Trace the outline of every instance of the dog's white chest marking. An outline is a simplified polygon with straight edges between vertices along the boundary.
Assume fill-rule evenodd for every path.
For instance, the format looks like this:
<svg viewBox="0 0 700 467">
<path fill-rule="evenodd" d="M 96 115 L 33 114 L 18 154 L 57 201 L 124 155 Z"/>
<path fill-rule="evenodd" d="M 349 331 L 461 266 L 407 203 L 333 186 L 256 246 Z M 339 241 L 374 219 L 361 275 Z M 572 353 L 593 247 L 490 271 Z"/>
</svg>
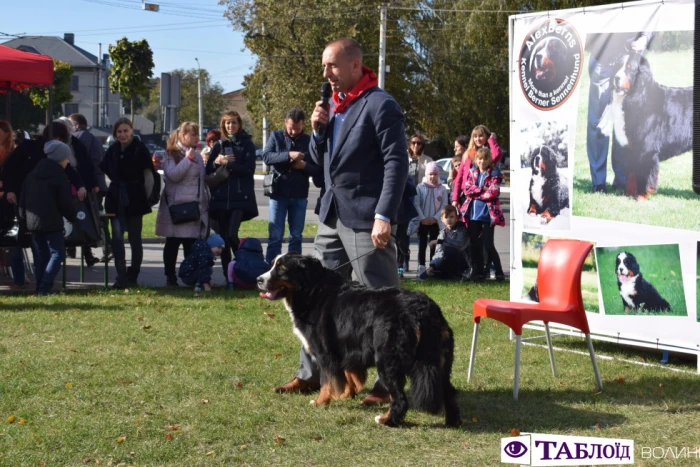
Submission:
<svg viewBox="0 0 700 467">
<path fill-rule="evenodd" d="M 532 178 L 531 195 L 533 199 L 537 204 L 537 205 L 541 207 L 544 201 L 543 190 L 544 183 L 545 181 L 543 176 L 540 174 L 538 175 L 533 175 Z"/>
<path fill-rule="evenodd" d="M 634 276 L 636 277 L 630 279 L 626 282 L 622 283 L 620 289 L 620 294 L 624 302 L 631 308 L 636 308 L 632 298 L 635 294 L 635 287 L 638 276 Z"/>
<path fill-rule="evenodd" d="M 626 147 L 629 143 L 626 135 L 625 120 L 625 116 L 622 107 L 622 103 L 625 96 L 621 96 L 614 93 L 613 94 L 612 102 L 610 106 L 612 117 L 615 138 L 621 146 Z"/>
<path fill-rule="evenodd" d="M 309 343 L 302 333 L 294 324 L 294 315 L 291 307 L 286 298 L 283 301 L 286 308 L 290 316 L 290 318 L 293 324 L 293 333 L 298 337 L 307 353 L 311 354 Z"/>
</svg>

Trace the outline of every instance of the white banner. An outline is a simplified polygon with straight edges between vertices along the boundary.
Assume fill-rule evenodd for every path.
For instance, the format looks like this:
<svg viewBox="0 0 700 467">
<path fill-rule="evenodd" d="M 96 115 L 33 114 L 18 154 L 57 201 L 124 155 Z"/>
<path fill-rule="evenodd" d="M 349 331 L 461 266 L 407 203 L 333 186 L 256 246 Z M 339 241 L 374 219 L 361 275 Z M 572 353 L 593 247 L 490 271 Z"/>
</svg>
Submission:
<svg viewBox="0 0 700 467">
<path fill-rule="evenodd" d="M 537 299 L 536 272 L 540 249 L 548 238 L 577 238 L 596 244 L 587 263 L 582 281 L 584 302 L 592 334 L 616 341 L 700 354 L 700 322 L 697 281 L 700 276 L 700 197 L 692 189 L 692 140 L 694 4 L 691 0 L 629 3 L 592 8 L 543 12 L 510 17 L 511 101 L 511 220 L 513 244 L 513 272 L 511 276 L 511 301 Z"/>
</svg>

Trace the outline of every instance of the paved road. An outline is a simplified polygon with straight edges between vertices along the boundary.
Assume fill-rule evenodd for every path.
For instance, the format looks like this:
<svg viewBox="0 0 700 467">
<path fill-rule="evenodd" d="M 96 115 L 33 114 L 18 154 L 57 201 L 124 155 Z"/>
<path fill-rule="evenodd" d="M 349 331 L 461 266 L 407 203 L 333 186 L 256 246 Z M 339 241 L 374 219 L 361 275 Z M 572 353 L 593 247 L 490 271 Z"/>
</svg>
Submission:
<svg viewBox="0 0 700 467">
<path fill-rule="evenodd" d="M 149 243 L 144 245 L 144 259 L 139 280 L 140 285 L 158 287 L 165 284 L 162 255 L 163 245 L 156 243 Z M 94 268 L 85 268 L 85 275 L 84 282 L 79 281 L 80 259 L 68 259 L 67 276 L 67 288 L 79 288 L 87 286 L 99 286 L 103 284 L 104 270 L 104 263 L 98 263 Z M 495 234 L 495 241 L 506 275 L 509 274 L 510 241 L 508 225 L 504 228 L 497 228 Z M 257 177 L 261 180 L 256 179 L 255 188 L 259 211 L 259 219 L 268 220 L 268 199 L 263 194 L 262 177 Z M 306 223 L 318 223 L 318 218 L 313 211 L 320 190 L 312 185 L 309 196 L 309 205 L 306 218 Z M 501 197 L 502 208 L 508 220 L 510 212 L 510 193 L 502 192 Z M 414 246 L 408 277 L 413 277 L 417 267 L 417 246 Z M 219 263 L 215 268 L 214 282 L 217 286 L 225 283 L 223 273 Z M 11 280 L 0 271 L 0 293 L 8 291 Z M 303 254 L 312 254 L 313 243 L 303 243 Z M 116 275 L 113 262 L 109 266 L 109 282 L 113 282 Z M 61 275 L 57 280 L 56 288 L 60 287 Z M 184 257 L 181 249 L 178 264 Z M 127 243 L 127 258 L 130 257 L 129 248 Z M 100 248 L 94 250 L 96 254 L 100 255 Z M 266 250 L 266 243 L 262 245 Z"/>
</svg>

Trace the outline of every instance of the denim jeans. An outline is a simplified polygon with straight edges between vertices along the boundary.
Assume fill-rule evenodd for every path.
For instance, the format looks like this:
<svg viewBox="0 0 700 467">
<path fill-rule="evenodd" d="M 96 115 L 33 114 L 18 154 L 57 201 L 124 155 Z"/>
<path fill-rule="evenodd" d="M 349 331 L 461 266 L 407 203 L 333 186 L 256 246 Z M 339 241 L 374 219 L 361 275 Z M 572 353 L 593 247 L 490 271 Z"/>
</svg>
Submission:
<svg viewBox="0 0 700 467">
<path fill-rule="evenodd" d="M 285 228 L 285 219 L 288 218 L 289 228 L 289 244 L 288 251 L 302 252 L 302 234 L 305 221 L 305 217 L 308 200 L 305 198 L 280 198 L 280 199 L 269 199 L 269 225 L 268 229 L 269 235 L 268 246 L 266 254 L 266 262 L 271 263 L 281 252 L 282 248 L 282 244 Z"/>
<path fill-rule="evenodd" d="M 53 286 L 53 282 L 61 269 L 61 265 L 65 257 L 65 244 L 64 233 L 61 231 L 52 233 L 38 232 L 33 232 L 33 241 L 37 255 L 35 259 L 36 291 L 40 294 L 45 294 L 50 292 Z"/>
</svg>

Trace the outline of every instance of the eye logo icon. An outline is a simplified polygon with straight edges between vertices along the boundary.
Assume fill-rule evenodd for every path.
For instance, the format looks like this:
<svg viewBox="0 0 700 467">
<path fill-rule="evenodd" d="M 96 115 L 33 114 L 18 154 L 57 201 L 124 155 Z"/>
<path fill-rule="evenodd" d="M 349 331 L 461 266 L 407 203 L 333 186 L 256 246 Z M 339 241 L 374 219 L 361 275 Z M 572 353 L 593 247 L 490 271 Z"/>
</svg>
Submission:
<svg viewBox="0 0 700 467">
<path fill-rule="evenodd" d="M 518 458 L 522 456 L 527 453 L 528 447 L 523 443 L 519 441 L 513 441 L 507 444 L 506 444 L 504 448 L 504 452 L 509 456 L 513 458 Z"/>
</svg>

